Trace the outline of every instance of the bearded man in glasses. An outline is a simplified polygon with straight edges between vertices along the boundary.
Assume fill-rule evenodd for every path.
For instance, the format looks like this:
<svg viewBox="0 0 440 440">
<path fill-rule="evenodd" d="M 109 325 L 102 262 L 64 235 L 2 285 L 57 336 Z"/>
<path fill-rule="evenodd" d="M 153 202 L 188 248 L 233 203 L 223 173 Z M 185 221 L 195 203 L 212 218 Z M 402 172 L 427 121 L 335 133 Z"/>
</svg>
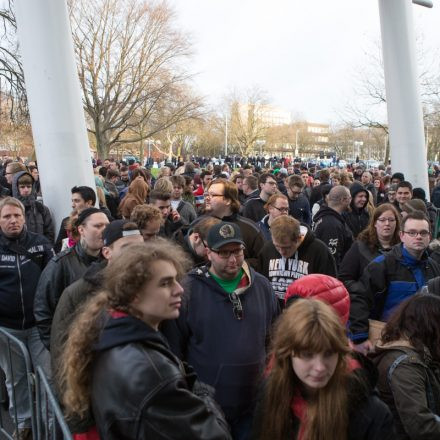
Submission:
<svg viewBox="0 0 440 440">
<path fill-rule="evenodd" d="M 254 221 L 239 215 L 240 205 L 237 186 L 232 182 L 226 179 L 219 178 L 212 181 L 207 188 L 205 194 L 205 215 L 216 217 L 223 221 L 236 224 L 239 228 L 245 244 L 244 254 L 246 261 L 256 269 L 258 254 L 264 244 L 264 238 L 257 225 Z M 201 219 L 203 217 L 199 217 L 192 225 Z"/>
<path fill-rule="evenodd" d="M 253 270 L 244 260 L 244 242 L 238 224 L 221 222 L 210 228 L 207 239 L 207 256 L 209 263 L 190 272 L 183 284 L 185 291 L 179 318 L 166 323 L 162 330 L 167 337 L 172 349 L 177 356 L 193 366 L 201 381 L 215 388 L 215 399 L 221 405 L 231 429 L 234 440 L 249 438 L 257 388 L 265 364 L 267 336 L 274 321 L 280 312 L 275 295 L 268 280 Z"/>
<path fill-rule="evenodd" d="M 401 243 L 394 246 L 387 254 L 376 257 L 365 269 L 360 281 L 363 287 L 356 292 L 351 292 L 350 324 L 351 338 L 355 345 L 356 350 L 365 353 L 372 349 L 372 345 L 369 339 L 369 318 L 386 322 L 397 306 L 403 301 L 414 294 L 426 285 L 429 280 L 440 275 L 440 265 L 428 256 L 427 249 L 431 239 L 430 223 L 423 211 L 415 211 L 406 216 L 402 222 L 400 234 Z"/>
</svg>

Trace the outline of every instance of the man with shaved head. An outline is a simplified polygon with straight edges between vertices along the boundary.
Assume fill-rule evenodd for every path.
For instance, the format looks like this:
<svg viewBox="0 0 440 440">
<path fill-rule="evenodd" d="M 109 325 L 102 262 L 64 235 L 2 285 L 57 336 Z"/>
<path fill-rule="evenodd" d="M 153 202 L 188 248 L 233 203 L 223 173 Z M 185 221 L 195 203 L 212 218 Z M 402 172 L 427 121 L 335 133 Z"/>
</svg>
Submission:
<svg viewBox="0 0 440 440">
<path fill-rule="evenodd" d="M 320 239 L 327 245 L 335 259 L 338 268 L 343 257 L 350 247 L 353 241 L 353 236 L 342 215 L 347 209 L 351 201 L 351 196 L 349 190 L 344 186 L 340 185 L 332 188 L 328 196 L 328 202 L 327 206 L 322 206 L 314 218 L 314 231 L 316 238 Z"/>
</svg>

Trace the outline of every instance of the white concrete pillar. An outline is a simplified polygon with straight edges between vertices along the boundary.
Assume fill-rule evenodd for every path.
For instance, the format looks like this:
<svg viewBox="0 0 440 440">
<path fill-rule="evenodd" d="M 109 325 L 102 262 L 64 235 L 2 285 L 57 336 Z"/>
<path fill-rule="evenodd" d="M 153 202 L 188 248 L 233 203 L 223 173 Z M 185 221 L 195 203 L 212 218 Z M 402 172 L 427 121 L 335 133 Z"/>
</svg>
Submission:
<svg viewBox="0 0 440 440">
<path fill-rule="evenodd" d="M 95 188 L 83 108 L 66 1 L 62 0 L 14 0 L 16 14 L 20 51 L 22 58 L 34 141 L 45 205 L 50 208 L 58 229 L 61 219 L 71 213 L 70 190 L 74 185 L 86 185 Z"/>
<path fill-rule="evenodd" d="M 415 39 L 411 0 L 379 0 L 379 5 L 384 67 L 391 156 L 391 163 L 393 172 L 403 172 L 406 180 L 410 181 L 415 187 L 422 187 L 429 197 L 428 185 L 427 160 L 424 137 L 424 125 L 415 51 Z"/>
</svg>

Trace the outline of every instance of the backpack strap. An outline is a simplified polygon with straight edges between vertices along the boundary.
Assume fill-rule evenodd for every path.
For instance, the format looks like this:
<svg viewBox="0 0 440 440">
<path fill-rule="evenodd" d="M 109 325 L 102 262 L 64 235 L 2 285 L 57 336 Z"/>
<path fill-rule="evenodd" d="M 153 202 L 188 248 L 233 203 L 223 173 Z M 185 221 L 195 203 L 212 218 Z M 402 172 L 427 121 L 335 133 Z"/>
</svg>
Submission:
<svg viewBox="0 0 440 440">
<path fill-rule="evenodd" d="M 427 405 L 431 412 L 436 413 L 437 409 L 436 408 L 435 399 L 431 383 L 427 374 L 426 379 L 426 393 Z M 387 378 L 388 384 L 391 390 L 391 383 L 392 375 L 394 371 L 401 362 L 411 357 L 407 354 L 403 354 L 396 358 L 389 368 L 387 374 Z"/>
</svg>

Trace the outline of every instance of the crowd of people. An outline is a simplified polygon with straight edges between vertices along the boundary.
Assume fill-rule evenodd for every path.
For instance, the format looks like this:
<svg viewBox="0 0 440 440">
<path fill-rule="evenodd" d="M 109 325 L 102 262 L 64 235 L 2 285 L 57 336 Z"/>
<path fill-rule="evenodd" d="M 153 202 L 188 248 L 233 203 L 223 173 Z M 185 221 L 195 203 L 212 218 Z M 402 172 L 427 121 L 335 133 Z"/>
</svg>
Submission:
<svg viewBox="0 0 440 440">
<path fill-rule="evenodd" d="M 111 158 L 93 163 L 96 187 L 74 186 L 66 196 L 73 205 L 56 232 L 49 208 L 45 206 L 36 163 L 3 158 L 0 168 L 0 327 L 27 345 L 34 367 L 41 366 L 51 383 L 75 440 L 166 439 L 200 439 L 397 440 L 440 439 L 440 248 L 437 235 L 439 217 L 436 206 L 427 201 L 425 192 L 386 166 L 368 169 L 361 164 L 324 168 L 287 159 L 239 161 L 217 165 L 207 160 L 166 164 L 155 173 L 131 159 L 128 164 Z M 7 340 L 0 335 L 0 366 L 6 377 L 10 411 L 19 420 L 13 438 L 23 440 L 32 438 L 24 361 L 20 353 L 7 354 Z"/>
</svg>

